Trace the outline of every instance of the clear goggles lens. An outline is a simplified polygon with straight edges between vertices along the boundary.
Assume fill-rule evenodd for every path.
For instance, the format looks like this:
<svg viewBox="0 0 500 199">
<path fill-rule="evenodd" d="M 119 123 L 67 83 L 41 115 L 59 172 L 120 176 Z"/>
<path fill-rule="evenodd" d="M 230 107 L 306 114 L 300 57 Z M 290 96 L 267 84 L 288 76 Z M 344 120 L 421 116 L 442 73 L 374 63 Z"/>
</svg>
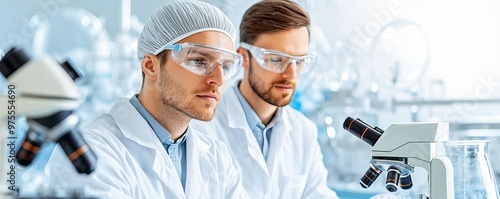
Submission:
<svg viewBox="0 0 500 199">
<path fill-rule="evenodd" d="M 179 65 L 193 73 L 198 74 L 196 75 L 206 76 L 212 72 L 216 67 L 220 65 L 222 67 L 224 75 L 224 79 L 228 80 L 235 76 L 241 67 L 242 62 L 243 58 L 240 54 L 223 49 L 205 45 L 192 43 L 184 43 L 180 44 L 175 44 L 163 47 L 163 50 L 171 50 L 171 56 Z"/>
<path fill-rule="evenodd" d="M 261 48 L 242 42 L 240 45 L 241 47 L 246 49 L 250 52 L 261 67 L 270 71 L 277 73 L 282 73 L 286 70 L 289 65 L 293 63 L 300 74 L 306 73 L 310 71 L 312 67 L 312 62 L 316 56 L 314 54 L 301 56 L 294 56 L 278 51 Z"/>
</svg>

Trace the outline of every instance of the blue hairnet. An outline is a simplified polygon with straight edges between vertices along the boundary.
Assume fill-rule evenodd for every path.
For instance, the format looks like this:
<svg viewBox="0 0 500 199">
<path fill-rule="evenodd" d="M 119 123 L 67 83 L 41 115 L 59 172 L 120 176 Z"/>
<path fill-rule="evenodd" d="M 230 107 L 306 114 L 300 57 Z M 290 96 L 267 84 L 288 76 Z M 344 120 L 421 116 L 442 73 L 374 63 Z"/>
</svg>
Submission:
<svg viewBox="0 0 500 199">
<path fill-rule="evenodd" d="M 145 54 L 158 54 L 164 46 L 173 44 L 189 36 L 200 32 L 212 30 L 213 31 L 218 31 L 228 35 L 234 43 L 236 35 L 236 31 L 234 26 L 221 10 L 214 6 L 205 2 L 199 1 L 173 1 L 175 2 L 168 3 L 157 9 L 147 22 L 145 24 L 138 42 L 137 54 L 139 62 L 140 60 L 141 62 Z"/>
</svg>

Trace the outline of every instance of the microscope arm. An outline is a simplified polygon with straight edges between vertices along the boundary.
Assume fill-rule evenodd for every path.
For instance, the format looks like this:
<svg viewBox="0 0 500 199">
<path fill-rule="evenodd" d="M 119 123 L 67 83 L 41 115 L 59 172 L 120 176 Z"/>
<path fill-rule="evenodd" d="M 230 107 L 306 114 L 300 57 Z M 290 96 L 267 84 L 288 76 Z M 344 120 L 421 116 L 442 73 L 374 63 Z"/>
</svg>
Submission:
<svg viewBox="0 0 500 199">
<path fill-rule="evenodd" d="M 439 156 L 432 159 L 431 163 L 431 167 L 429 172 L 430 178 L 430 184 L 429 182 L 430 190 L 430 199 L 455 199 L 454 193 L 454 189 L 453 168 L 451 161 L 447 157 L 443 156 Z"/>
</svg>

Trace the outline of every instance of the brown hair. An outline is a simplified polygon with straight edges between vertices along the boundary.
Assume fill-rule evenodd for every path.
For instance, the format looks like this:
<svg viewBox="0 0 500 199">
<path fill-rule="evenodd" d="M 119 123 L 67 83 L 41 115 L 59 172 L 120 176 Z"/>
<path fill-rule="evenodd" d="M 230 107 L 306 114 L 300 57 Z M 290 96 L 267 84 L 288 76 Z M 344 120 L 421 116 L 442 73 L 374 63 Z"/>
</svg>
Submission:
<svg viewBox="0 0 500 199">
<path fill-rule="evenodd" d="M 255 4 L 246 11 L 243 17 L 240 27 L 240 42 L 252 44 L 255 42 L 260 34 L 278 31 L 303 27 L 306 27 L 308 32 L 309 32 L 310 19 L 306 11 L 296 3 L 288 0 L 265 0 Z"/>
</svg>

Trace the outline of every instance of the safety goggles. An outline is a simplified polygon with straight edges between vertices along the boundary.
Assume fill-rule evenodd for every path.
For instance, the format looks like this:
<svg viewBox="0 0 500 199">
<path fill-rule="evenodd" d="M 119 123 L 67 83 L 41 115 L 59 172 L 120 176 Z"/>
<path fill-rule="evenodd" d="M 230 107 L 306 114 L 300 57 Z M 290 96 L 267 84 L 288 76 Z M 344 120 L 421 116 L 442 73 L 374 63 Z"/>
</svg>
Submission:
<svg viewBox="0 0 500 199">
<path fill-rule="evenodd" d="M 250 52 L 261 67 L 270 71 L 277 73 L 283 73 L 292 62 L 294 64 L 299 74 L 303 74 L 309 72 L 312 67 L 312 62 L 315 57 L 315 54 L 300 56 L 294 56 L 278 51 L 261 48 L 251 45 L 247 43 L 241 42 L 240 45 L 241 47 L 246 49 Z"/>
<path fill-rule="evenodd" d="M 193 43 L 184 43 L 180 44 L 168 45 L 154 53 L 157 55 L 164 50 L 171 50 L 171 58 L 182 67 L 195 74 L 203 76 L 206 76 L 212 72 L 219 64 L 222 67 L 224 75 L 224 80 L 228 80 L 235 76 L 241 67 L 241 65 L 243 58 L 240 54 L 223 49 L 205 45 Z"/>
</svg>

